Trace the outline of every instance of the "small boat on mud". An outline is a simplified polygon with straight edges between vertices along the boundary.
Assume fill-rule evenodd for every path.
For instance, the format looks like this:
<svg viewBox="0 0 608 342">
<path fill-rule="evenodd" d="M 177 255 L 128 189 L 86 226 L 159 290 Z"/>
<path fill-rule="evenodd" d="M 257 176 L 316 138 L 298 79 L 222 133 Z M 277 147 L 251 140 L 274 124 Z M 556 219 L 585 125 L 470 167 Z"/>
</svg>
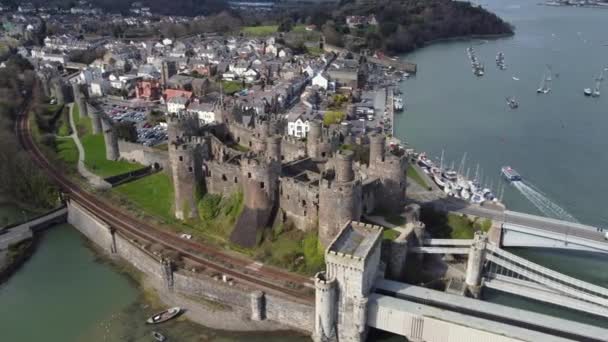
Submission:
<svg viewBox="0 0 608 342">
<path fill-rule="evenodd" d="M 153 330 L 152 335 L 155 340 L 155 341 L 162 342 L 166 341 L 167 339 L 164 335 L 159 332 Z"/>
<path fill-rule="evenodd" d="M 171 308 L 155 314 L 149 318 L 147 319 L 146 323 L 151 324 L 157 324 L 162 323 L 174 318 L 182 312 L 180 311 L 182 311 L 180 307 L 175 307 Z"/>
</svg>

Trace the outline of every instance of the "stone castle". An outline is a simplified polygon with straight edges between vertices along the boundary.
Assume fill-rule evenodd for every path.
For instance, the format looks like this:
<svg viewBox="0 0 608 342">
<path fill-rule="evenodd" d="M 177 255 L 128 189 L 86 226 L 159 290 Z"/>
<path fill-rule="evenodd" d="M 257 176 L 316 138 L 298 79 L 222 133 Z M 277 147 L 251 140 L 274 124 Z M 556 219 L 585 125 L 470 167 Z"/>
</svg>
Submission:
<svg viewBox="0 0 608 342">
<path fill-rule="evenodd" d="M 205 192 L 227 196 L 237 191 L 242 191 L 244 196 L 244 209 L 237 221 L 231 237 L 232 241 L 243 246 L 253 246 L 256 242 L 256 235 L 259 230 L 271 226 L 275 222 L 292 222 L 295 227 L 303 231 L 318 230 L 320 241 L 326 247 L 348 221 L 359 221 L 361 216 L 379 210 L 385 213 L 398 213 L 403 207 L 405 197 L 407 161 L 405 156 L 400 156 L 387 151 L 385 136 L 376 134 L 356 138 L 352 136 L 348 125 L 325 127 L 319 122 L 311 122 L 308 138 L 304 141 L 282 136 L 280 119 L 253 117 L 246 126 L 241 120 L 225 117 L 221 124 L 199 127 L 197 121 L 186 114 L 168 116 L 169 163 L 174 185 L 175 216 L 179 219 L 197 218 L 197 201 Z M 354 152 L 343 147 L 356 145 L 369 154 L 369 163 L 356 162 Z"/>
</svg>

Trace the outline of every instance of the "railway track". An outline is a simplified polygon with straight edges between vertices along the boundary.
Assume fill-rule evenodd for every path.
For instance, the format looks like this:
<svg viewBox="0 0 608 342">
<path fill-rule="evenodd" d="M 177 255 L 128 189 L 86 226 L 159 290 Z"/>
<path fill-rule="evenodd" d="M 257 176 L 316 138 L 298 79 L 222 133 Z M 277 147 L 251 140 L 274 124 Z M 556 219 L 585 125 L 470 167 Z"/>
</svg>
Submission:
<svg viewBox="0 0 608 342">
<path fill-rule="evenodd" d="M 63 175 L 57 168 L 50 163 L 34 142 L 29 129 L 28 110 L 26 109 L 19 117 L 15 128 L 18 139 L 23 147 L 40 167 L 44 169 L 70 198 L 118 231 L 124 232 L 126 236 L 134 236 L 176 251 L 207 268 L 229 276 L 237 280 L 309 303 L 314 299 L 308 290 L 313 284 L 309 278 L 266 266 L 259 266 L 253 274 L 247 274 L 238 270 L 244 270 L 254 262 L 251 260 L 231 255 L 213 246 L 206 245 L 183 239 L 172 233 L 164 231 L 131 216 L 119 209 L 115 208 L 83 189 Z"/>
</svg>

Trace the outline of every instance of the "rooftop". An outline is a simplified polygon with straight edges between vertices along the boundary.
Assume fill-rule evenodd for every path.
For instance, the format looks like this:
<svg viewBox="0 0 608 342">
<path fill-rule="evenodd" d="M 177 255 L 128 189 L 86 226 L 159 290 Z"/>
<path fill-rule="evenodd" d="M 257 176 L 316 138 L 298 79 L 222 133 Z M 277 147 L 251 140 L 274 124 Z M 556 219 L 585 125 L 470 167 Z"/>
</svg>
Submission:
<svg viewBox="0 0 608 342">
<path fill-rule="evenodd" d="M 344 255 L 357 257 L 363 259 L 371 252 L 376 243 L 381 238 L 382 232 L 382 227 L 365 224 L 358 222 L 348 222 L 338 236 L 331 244 L 328 249 L 329 253 L 343 254 Z"/>
</svg>

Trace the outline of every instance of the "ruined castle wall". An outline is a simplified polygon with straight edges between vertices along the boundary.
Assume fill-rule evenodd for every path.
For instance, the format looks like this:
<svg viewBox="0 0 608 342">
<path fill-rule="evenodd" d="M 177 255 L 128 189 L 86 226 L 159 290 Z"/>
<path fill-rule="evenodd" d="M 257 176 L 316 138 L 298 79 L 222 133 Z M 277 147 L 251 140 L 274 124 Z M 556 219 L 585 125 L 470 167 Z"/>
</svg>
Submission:
<svg viewBox="0 0 608 342">
<path fill-rule="evenodd" d="M 119 140 L 118 143 L 119 146 L 120 158 L 123 159 L 136 162 L 144 165 L 153 167 L 157 165 L 165 170 L 169 171 L 170 167 L 169 162 L 169 155 L 167 151 L 160 150 L 134 143 L 128 142 L 123 140 Z"/>
<path fill-rule="evenodd" d="M 296 228 L 305 231 L 313 230 L 317 227 L 319 202 L 319 190 L 318 186 L 310 185 L 306 183 L 296 181 L 290 178 L 281 178 L 280 181 L 279 199 L 280 207 L 285 214 L 286 218 L 291 220 L 295 224 Z"/>
<path fill-rule="evenodd" d="M 300 159 L 306 157 L 306 143 L 302 141 L 288 137 L 284 137 L 282 143 L 281 149 L 282 149 L 283 162 L 288 162 Z"/>
<path fill-rule="evenodd" d="M 222 195 L 223 196 L 228 196 L 241 188 L 242 178 L 240 167 L 236 165 L 224 163 L 220 163 L 213 161 L 205 162 L 205 167 L 207 168 L 206 179 L 206 188 L 209 193 Z"/>
<path fill-rule="evenodd" d="M 236 124 L 230 124 L 230 131 L 233 137 L 234 141 L 243 146 L 248 148 L 254 152 L 259 153 L 263 152 L 265 147 L 265 141 L 266 137 L 262 137 L 258 138 L 253 130 L 251 130 L 243 126 Z"/>
</svg>

